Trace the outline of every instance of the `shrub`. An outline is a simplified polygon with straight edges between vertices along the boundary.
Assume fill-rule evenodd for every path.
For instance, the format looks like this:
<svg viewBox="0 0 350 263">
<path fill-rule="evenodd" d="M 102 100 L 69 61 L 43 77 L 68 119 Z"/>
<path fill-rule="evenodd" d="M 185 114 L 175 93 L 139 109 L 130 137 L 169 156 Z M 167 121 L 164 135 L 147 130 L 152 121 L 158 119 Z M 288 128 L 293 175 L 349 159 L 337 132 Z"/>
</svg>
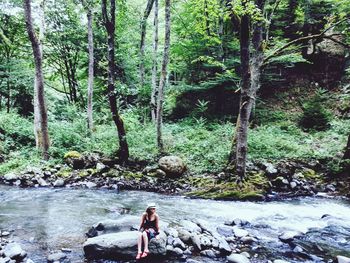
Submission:
<svg viewBox="0 0 350 263">
<path fill-rule="evenodd" d="M 322 92 L 317 92 L 315 96 L 303 105 L 303 113 L 301 118 L 299 122 L 300 126 L 302 127 L 306 130 L 311 130 L 322 131 L 327 129 L 331 126 L 329 124 L 332 118 L 332 114 L 325 108 L 324 103 L 323 104 L 324 100 L 323 94 L 320 93 Z"/>
</svg>

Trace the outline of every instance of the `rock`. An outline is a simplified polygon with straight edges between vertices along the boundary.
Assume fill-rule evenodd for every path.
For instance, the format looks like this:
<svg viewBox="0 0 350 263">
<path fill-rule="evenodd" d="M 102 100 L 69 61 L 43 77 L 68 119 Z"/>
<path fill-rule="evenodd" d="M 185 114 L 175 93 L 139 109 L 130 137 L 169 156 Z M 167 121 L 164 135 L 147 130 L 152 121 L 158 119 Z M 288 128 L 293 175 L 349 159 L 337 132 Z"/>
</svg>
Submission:
<svg viewBox="0 0 350 263">
<path fill-rule="evenodd" d="M 186 262 L 187 263 L 202 263 L 196 260 L 191 259 L 187 259 Z"/>
<path fill-rule="evenodd" d="M 282 260 L 274 260 L 273 263 L 290 263 L 288 261 Z"/>
<path fill-rule="evenodd" d="M 99 172 L 102 173 L 108 171 L 109 169 L 110 168 L 106 165 L 102 163 L 98 162 L 96 165 L 96 169 L 98 173 Z"/>
<path fill-rule="evenodd" d="M 97 184 L 93 182 L 86 182 L 85 185 L 88 189 L 91 189 L 97 187 Z"/>
<path fill-rule="evenodd" d="M 199 236 L 197 234 L 193 233 L 191 236 L 191 241 L 195 249 L 201 251 L 201 244 Z"/>
<path fill-rule="evenodd" d="M 69 151 L 71 152 L 67 152 L 64 156 L 65 162 L 74 169 L 81 169 L 85 167 L 85 160 L 83 156 L 78 152 L 74 151 Z"/>
<path fill-rule="evenodd" d="M 202 235 L 200 238 L 200 242 L 202 247 L 207 247 L 211 246 L 211 242 L 209 238 L 209 237 Z"/>
<path fill-rule="evenodd" d="M 26 259 L 25 263 L 34 263 L 34 261 L 28 258 L 29 259 Z"/>
<path fill-rule="evenodd" d="M 220 240 L 219 238 L 219 249 L 222 253 L 227 254 L 231 253 L 232 251 L 231 247 L 229 245 L 225 239 L 221 238 Z"/>
<path fill-rule="evenodd" d="M 135 230 L 138 229 L 140 222 L 140 218 L 136 216 L 127 215 L 115 220 L 109 219 L 104 220 L 99 222 L 93 226 L 93 229 L 95 229 L 98 231 L 104 231 L 104 233 L 116 232 L 125 231 Z"/>
<path fill-rule="evenodd" d="M 252 243 L 257 241 L 254 237 L 246 236 L 244 238 L 243 236 L 240 240 L 245 244 L 252 244 Z"/>
<path fill-rule="evenodd" d="M 185 246 L 184 242 L 182 242 L 180 238 L 175 238 L 173 241 L 172 245 L 175 247 L 178 247 L 182 249 L 183 250 L 187 249 L 186 248 L 186 244 Z"/>
<path fill-rule="evenodd" d="M 54 187 L 63 187 L 65 183 L 63 179 L 57 179 L 53 184 Z"/>
<path fill-rule="evenodd" d="M 5 237 L 10 235 L 10 232 L 6 231 L 0 231 L 0 237 Z"/>
<path fill-rule="evenodd" d="M 9 181 L 14 181 L 20 179 L 21 176 L 18 174 L 13 173 L 10 173 L 6 174 L 3 176 L 4 180 Z"/>
<path fill-rule="evenodd" d="M 189 243 L 191 240 L 191 233 L 188 231 L 184 229 L 180 228 L 179 230 L 178 228 L 178 237 L 185 243 Z"/>
<path fill-rule="evenodd" d="M 50 254 L 47 259 L 48 263 L 60 262 L 60 261 L 65 259 L 66 258 L 66 254 L 61 252 L 57 252 L 57 253 Z"/>
<path fill-rule="evenodd" d="M 193 232 L 200 233 L 201 233 L 201 228 L 196 224 L 188 220 L 181 220 L 179 224 L 184 227 L 184 229 L 188 230 L 190 232 L 195 233 Z"/>
<path fill-rule="evenodd" d="M 168 254 L 170 254 L 170 255 L 178 257 L 182 257 L 184 253 L 179 247 L 175 247 L 175 248 L 171 246 L 167 246 L 166 249 Z"/>
<path fill-rule="evenodd" d="M 299 253 L 303 252 L 303 250 L 300 246 L 296 246 L 293 250 L 293 252 L 298 253 Z"/>
<path fill-rule="evenodd" d="M 221 225 L 223 226 L 218 226 L 217 228 L 217 232 L 221 235 L 225 237 L 228 237 L 233 235 L 233 228 L 231 226 Z"/>
<path fill-rule="evenodd" d="M 250 263 L 250 261 L 246 256 L 239 254 L 234 253 L 232 254 L 231 255 L 227 257 L 228 262 L 231 263 Z"/>
<path fill-rule="evenodd" d="M 137 240 L 139 233 L 138 231 L 126 231 L 128 232 L 123 232 L 107 234 L 88 239 L 83 245 L 85 256 L 90 259 L 133 259 L 135 256 L 135 251 L 137 251 Z M 159 233 L 159 239 L 152 239 L 149 244 L 150 255 L 166 255 L 166 236 L 163 231 Z"/>
<path fill-rule="evenodd" d="M 166 234 L 175 238 L 177 238 L 179 235 L 178 231 L 174 228 L 166 228 L 164 231 Z"/>
<path fill-rule="evenodd" d="M 167 173 L 166 175 L 166 172 L 160 169 L 156 169 L 156 175 L 159 177 L 166 177 Z"/>
<path fill-rule="evenodd" d="M 203 256 L 205 256 L 211 258 L 215 258 L 216 256 L 216 255 L 213 250 L 209 249 L 205 250 L 204 250 L 199 253 Z"/>
<path fill-rule="evenodd" d="M 294 189 L 297 185 L 298 184 L 294 181 L 293 180 L 290 184 L 291 189 Z"/>
<path fill-rule="evenodd" d="M 269 175 L 273 175 L 277 173 L 278 172 L 276 168 L 275 168 L 273 164 L 269 163 L 263 163 L 263 167 L 264 166 L 266 171 Z"/>
<path fill-rule="evenodd" d="M 287 232 L 283 232 L 280 236 L 279 234 L 279 239 L 283 242 L 288 243 L 292 241 L 295 237 L 299 237 L 303 235 L 303 233 L 296 231 L 285 231 Z"/>
<path fill-rule="evenodd" d="M 329 192 L 335 192 L 336 190 L 335 186 L 331 184 L 328 184 L 326 187 L 326 191 Z"/>
<path fill-rule="evenodd" d="M 237 238 L 241 238 L 247 236 L 249 234 L 248 231 L 245 230 L 237 227 L 238 226 L 234 226 L 233 229 L 234 234 Z"/>
<path fill-rule="evenodd" d="M 27 254 L 21 247 L 18 243 L 10 243 L 6 245 L 3 252 L 4 252 L 5 257 L 8 257 L 17 261 L 20 261 L 25 258 Z"/>
<path fill-rule="evenodd" d="M 167 176 L 177 178 L 175 177 L 179 177 L 186 171 L 186 167 L 182 159 L 176 156 L 167 156 L 160 158 L 160 159 L 158 163 L 159 167 L 159 168 L 165 172 Z"/>
<path fill-rule="evenodd" d="M 350 258 L 344 256 L 340 256 L 340 255 L 335 258 L 337 258 L 337 262 L 340 263 L 350 263 Z"/>
<path fill-rule="evenodd" d="M 250 258 L 250 254 L 247 252 L 244 252 L 240 253 L 240 254 L 248 258 Z"/>
<path fill-rule="evenodd" d="M 0 256 L 0 263 L 8 263 L 12 260 L 8 257 L 2 258 Z"/>
<path fill-rule="evenodd" d="M 36 179 L 38 183 L 41 187 L 45 187 L 50 185 L 42 178 L 38 177 L 37 177 L 36 178 Z"/>
</svg>

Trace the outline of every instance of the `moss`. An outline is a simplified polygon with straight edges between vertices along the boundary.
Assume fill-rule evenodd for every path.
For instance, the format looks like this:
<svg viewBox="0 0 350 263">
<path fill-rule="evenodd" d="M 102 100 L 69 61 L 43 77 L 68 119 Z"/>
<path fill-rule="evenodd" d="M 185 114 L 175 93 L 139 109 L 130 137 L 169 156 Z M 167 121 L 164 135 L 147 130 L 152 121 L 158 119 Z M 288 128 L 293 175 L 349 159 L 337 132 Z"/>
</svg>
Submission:
<svg viewBox="0 0 350 263">
<path fill-rule="evenodd" d="M 67 152 L 64 156 L 64 159 L 71 158 L 77 158 L 77 159 L 82 157 L 82 156 L 79 152 L 75 151 L 71 151 Z"/>
<path fill-rule="evenodd" d="M 79 170 L 78 175 L 80 177 L 85 177 L 91 174 L 90 173 L 88 170 Z"/>
<path fill-rule="evenodd" d="M 125 171 L 122 175 L 127 179 L 139 179 L 143 177 L 143 174 L 139 172 L 135 172 Z"/>
<path fill-rule="evenodd" d="M 264 196 L 261 192 L 253 191 L 248 191 L 248 192 L 236 190 L 225 190 L 213 191 L 212 189 L 210 190 L 194 191 L 187 194 L 187 196 L 194 197 L 198 197 L 207 199 L 224 200 L 252 200 L 250 201 L 264 200 Z"/>
<path fill-rule="evenodd" d="M 62 169 L 55 174 L 59 177 L 67 178 L 71 176 L 72 171 L 73 170 L 69 168 L 66 168 Z"/>
</svg>

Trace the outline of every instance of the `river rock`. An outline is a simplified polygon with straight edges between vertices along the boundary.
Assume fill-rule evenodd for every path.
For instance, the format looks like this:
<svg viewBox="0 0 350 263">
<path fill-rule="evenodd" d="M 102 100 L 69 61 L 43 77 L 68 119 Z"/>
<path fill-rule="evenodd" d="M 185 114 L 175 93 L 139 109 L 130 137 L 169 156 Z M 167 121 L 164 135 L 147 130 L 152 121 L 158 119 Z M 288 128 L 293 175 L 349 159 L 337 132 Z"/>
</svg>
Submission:
<svg viewBox="0 0 350 263">
<path fill-rule="evenodd" d="M 178 247 L 182 249 L 183 250 L 187 249 L 186 248 L 186 246 L 183 241 L 182 242 L 180 238 L 175 238 L 172 243 L 172 244 L 174 247 Z"/>
<path fill-rule="evenodd" d="M 263 167 L 264 166 L 267 173 L 267 174 L 272 175 L 277 174 L 278 171 L 277 170 L 274 166 L 273 164 L 269 163 L 265 162 L 267 163 L 263 163 Z"/>
<path fill-rule="evenodd" d="M 257 241 L 257 239 L 253 237 L 247 236 L 243 237 L 240 239 L 244 244 L 252 244 L 252 243 Z"/>
<path fill-rule="evenodd" d="M 337 262 L 340 263 L 350 263 L 350 258 L 343 256 L 337 256 Z"/>
<path fill-rule="evenodd" d="M 178 231 L 174 228 L 167 228 L 163 230 L 165 231 L 164 232 L 169 236 L 173 236 L 171 237 L 177 238 L 179 235 Z"/>
<path fill-rule="evenodd" d="M 186 262 L 187 263 L 202 263 L 196 260 L 191 259 L 187 259 Z"/>
<path fill-rule="evenodd" d="M 54 187 L 63 187 L 65 183 L 63 179 L 57 179 L 53 184 Z"/>
<path fill-rule="evenodd" d="M 173 256 L 180 257 L 182 257 L 184 253 L 179 247 L 175 247 L 175 248 L 169 245 L 166 248 L 167 254 L 169 254 Z"/>
<path fill-rule="evenodd" d="M 159 167 L 159 168 L 165 171 L 166 175 L 170 177 L 174 177 L 175 178 L 180 176 L 185 172 L 186 168 L 186 167 L 182 159 L 176 156 L 167 156 L 160 158 L 160 159 L 158 163 Z"/>
<path fill-rule="evenodd" d="M 96 168 L 97 172 L 101 173 L 105 172 L 109 170 L 109 167 L 106 165 L 102 163 L 98 162 L 96 165 Z"/>
<path fill-rule="evenodd" d="M 8 173 L 3 176 L 4 180 L 9 181 L 14 181 L 19 179 L 22 177 L 18 174 L 12 173 Z"/>
<path fill-rule="evenodd" d="M 215 252 L 213 250 L 209 249 L 205 250 L 204 250 L 200 252 L 201 255 L 207 257 L 211 258 L 215 258 L 216 256 Z"/>
<path fill-rule="evenodd" d="M 283 260 L 281 260 L 277 259 L 279 260 L 274 260 L 273 263 L 288 263 L 290 262 Z"/>
<path fill-rule="evenodd" d="M 47 259 L 48 263 L 50 263 L 59 262 L 63 260 L 67 257 L 65 253 L 59 252 L 51 254 L 50 254 Z"/>
<path fill-rule="evenodd" d="M 220 238 L 219 241 L 219 250 L 224 254 L 228 254 L 232 252 L 232 250 L 230 246 L 224 238 Z"/>
<path fill-rule="evenodd" d="M 239 254 L 234 253 L 232 254 L 231 255 L 227 257 L 227 261 L 230 263 L 250 263 L 250 261 L 246 256 Z"/>
<path fill-rule="evenodd" d="M 195 249 L 200 251 L 201 249 L 201 245 L 200 238 L 197 234 L 193 233 L 190 238 L 191 238 L 191 241 Z"/>
<path fill-rule="evenodd" d="M 10 263 L 11 261 L 14 262 L 16 262 L 12 260 L 8 257 L 5 257 L 5 258 L 0 257 L 0 263 Z"/>
<path fill-rule="evenodd" d="M 91 189 L 97 187 L 97 184 L 93 182 L 86 182 L 85 185 L 88 189 Z"/>
<path fill-rule="evenodd" d="M 104 233 L 116 232 L 125 231 L 135 230 L 138 229 L 140 222 L 140 217 L 128 215 L 115 220 L 109 219 L 108 219 L 101 221 L 94 225 L 93 228 L 97 230 L 98 231 L 104 231 Z"/>
<path fill-rule="evenodd" d="M 299 237 L 303 235 L 303 233 L 298 231 L 285 231 L 287 232 L 283 232 L 280 236 L 279 234 L 279 238 L 282 242 L 287 243 L 291 242 L 295 237 Z"/>
<path fill-rule="evenodd" d="M 178 237 L 185 243 L 189 243 L 191 240 L 191 233 L 188 231 L 182 228 L 181 228 L 179 229 L 178 230 Z"/>
<path fill-rule="evenodd" d="M 27 253 L 23 250 L 19 244 L 14 242 L 15 243 L 10 243 L 6 245 L 3 252 L 6 258 L 7 257 L 8 257 L 17 261 L 20 261 L 26 257 Z"/>
<path fill-rule="evenodd" d="M 217 228 L 217 232 L 221 235 L 225 237 L 228 237 L 233 235 L 233 228 L 231 226 L 223 225 L 222 226 L 218 226 Z"/>
<path fill-rule="evenodd" d="M 188 220 L 181 220 L 179 224 L 184 227 L 184 229 L 188 230 L 189 232 L 196 233 L 201 233 L 201 228 L 196 224 Z"/>
<path fill-rule="evenodd" d="M 211 246 L 211 242 L 208 236 L 202 235 L 200 238 L 200 242 L 202 247 L 207 247 Z"/>
<path fill-rule="evenodd" d="M 137 240 L 139 233 L 138 231 L 128 231 L 124 232 L 106 234 L 88 239 L 84 244 L 84 252 L 86 257 L 90 259 L 129 259 L 134 258 L 137 250 Z M 149 246 L 150 254 L 157 255 L 166 255 L 166 236 L 163 231 L 159 233 L 159 239 L 154 238 L 150 241 Z"/>
<path fill-rule="evenodd" d="M 233 229 L 234 234 L 237 238 L 241 238 L 247 236 L 249 234 L 248 231 L 237 227 L 238 226 L 234 226 Z"/>
</svg>

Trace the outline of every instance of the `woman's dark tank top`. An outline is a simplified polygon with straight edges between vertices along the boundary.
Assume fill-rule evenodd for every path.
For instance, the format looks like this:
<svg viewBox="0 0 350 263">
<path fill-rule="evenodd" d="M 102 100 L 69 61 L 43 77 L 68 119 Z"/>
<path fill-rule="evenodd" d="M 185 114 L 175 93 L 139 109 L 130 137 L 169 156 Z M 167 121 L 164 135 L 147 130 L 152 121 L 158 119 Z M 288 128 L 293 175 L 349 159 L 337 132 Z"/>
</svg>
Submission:
<svg viewBox="0 0 350 263">
<path fill-rule="evenodd" d="M 144 228 L 147 229 L 154 228 L 152 229 L 156 230 L 156 219 L 152 220 L 152 221 L 147 219 L 146 217 L 144 223 Z"/>
</svg>

